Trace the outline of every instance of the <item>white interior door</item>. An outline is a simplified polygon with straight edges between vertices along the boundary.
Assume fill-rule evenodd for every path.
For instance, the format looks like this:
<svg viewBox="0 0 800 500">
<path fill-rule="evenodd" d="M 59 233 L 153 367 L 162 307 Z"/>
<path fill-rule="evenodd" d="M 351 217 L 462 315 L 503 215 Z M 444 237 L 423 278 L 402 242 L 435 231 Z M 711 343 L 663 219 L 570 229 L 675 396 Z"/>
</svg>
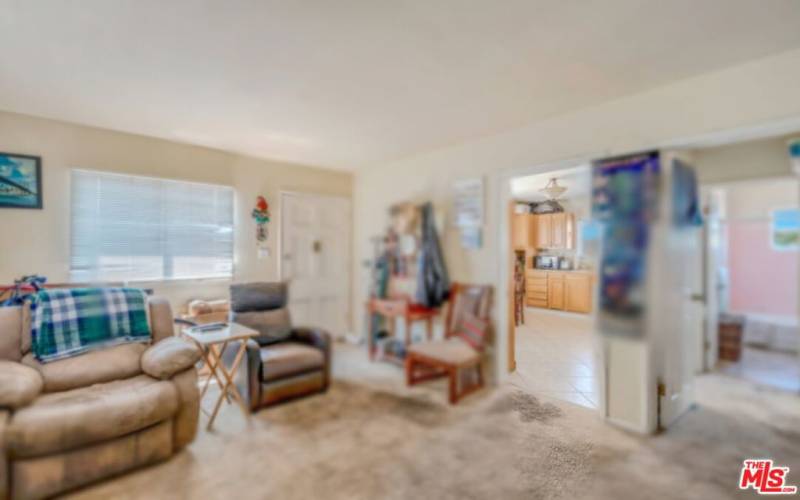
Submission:
<svg viewBox="0 0 800 500">
<path fill-rule="evenodd" d="M 663 244 L 656 250 L 662 254 L 656 265 L 662 266 L 661 274 L 655 283 L 657 292 L 651 304 L 659 314 L 654 316 L 659 322 L 658 328 L 660 332 L 659 359 L 663 353 L 662 381 L 664 385 L 664 394 L 660 396 L 661 426 L 667 428 L 694 404 L 695 379 L 701 357 L 700 350 L 705 332 L 704 263 L 704 241 L 702 228 L 695 226 L 676 227 L 672 221 L 668 219 L 659 223 L 666 236 Z M 665 190 L 663 213 L 671 214 L 674 199 L 670 190 Z M 670 162 L 670 177 L 676 164 Z M 669 186 L 674 180 L 670 179 Z"/>
<path fill-rule="evenodd" d="M 325 329 L 335 336 L 343 336 L 348 332 L 350 321 L 350 244 L 351 208 L 349 199 L 336 197 L 299 193 L 281 193 L 281 259 L 280 278 L 289 282 L 289 306 L 293 324 L 297 326 L 311 326 Z"/>
<path fill-rule="evenodd" d="M 690 353 L 695 360 L 691 370 L 691 379 L 694 374 L 703 372 L 704 368 L 705 342 L 707 335 L 707 307 L 708 295 L 705 288 L 706 283 L 705 264 L 708 257 L 706 253 L 706 226 L 689 231 L 686 238 L 691 238 L 693 244 L 689 250 L 687 270 L 685 271 L 687 303 L 684 313 L 684 322 L 687 333 L 687 341 L 691 347 Z"/>
<path fill-rule="evenodd" d="M 700 368 L 704 373 L 714 369 L 718 360 L 718 325 L 721 301 L 721 293 L 723 289 L 719 279 L 719 270 L 723 248 L 723 236 L 721 222 L 724 208 L 723 193 L 719 190 L 711 189 L 703 193 L 703 203 L 705 207 L 704 236 L 704 270 L 705 280 L 704 287 L 705 309 L 705 327 L 703 339 L 701 346 L 701 361 Z"/>
</svg>

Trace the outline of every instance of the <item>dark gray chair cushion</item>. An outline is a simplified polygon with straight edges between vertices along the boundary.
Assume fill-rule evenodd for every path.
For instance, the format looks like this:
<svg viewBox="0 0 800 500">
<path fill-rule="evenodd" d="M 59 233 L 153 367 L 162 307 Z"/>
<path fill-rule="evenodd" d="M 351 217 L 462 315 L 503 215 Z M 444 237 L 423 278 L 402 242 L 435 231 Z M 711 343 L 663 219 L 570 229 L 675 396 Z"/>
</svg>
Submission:
<svg viewBox="0 0 800 500">
<path fill-rule="evenodd" d="M 288 309 L 284 307 L 282 308 L 262 311 L 232 312 L 232 321 L 259 331 L 259 336 L 254 338 L 261 346 L 272 344 L 283 341 L 290 337 L 292 333 L 291 321 Z"/>
<path fill-rule="evenodd" d="M 231 308 L 233 312 L 266 311 L 282 308 L 286 306 L 288 298 L 288 288 L 286 283 L 282 282 L 273 282 L 271 283 L 254 283 L 234 284 L 230 286 Z"/>
</svg>

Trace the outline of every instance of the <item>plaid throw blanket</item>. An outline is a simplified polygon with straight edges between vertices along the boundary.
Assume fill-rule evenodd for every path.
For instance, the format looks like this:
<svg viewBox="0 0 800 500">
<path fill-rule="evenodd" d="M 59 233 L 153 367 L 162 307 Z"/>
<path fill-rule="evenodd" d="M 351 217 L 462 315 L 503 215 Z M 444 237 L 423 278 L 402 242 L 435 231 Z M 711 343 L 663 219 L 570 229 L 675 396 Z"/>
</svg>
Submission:
<svg viewBox="0 0 800 500">
<path fill-rule="evenodd" d="M 149 341 L 151 337 L 146 308 L 146 297 L 143 290 L 130 288 L 84 288 L 80 289 L 50 289 L 41 291 L 31 297 L 32 325 L 32 349 L 36 358 L 43 363 L 77 355 L 91 350 L 124 343 Z"/>
</svg>

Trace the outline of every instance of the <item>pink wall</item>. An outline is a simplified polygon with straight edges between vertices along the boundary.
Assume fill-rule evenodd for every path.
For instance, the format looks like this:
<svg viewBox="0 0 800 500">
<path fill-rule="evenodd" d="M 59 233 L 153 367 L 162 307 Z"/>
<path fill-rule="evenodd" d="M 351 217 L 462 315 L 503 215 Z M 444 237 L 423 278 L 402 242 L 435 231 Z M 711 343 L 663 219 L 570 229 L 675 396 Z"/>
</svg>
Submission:
<svg viewBox="0 0 800 500">
<path fill-rule="evenodd" d="M 728 266 L 730 278 L 730 309 L 734 311 L 778 315 L 796 315 L 798 300 L 798 256 L 796 252 L 781 252 L 773 250 L 770 245 L 770 225 L 768 221 L 748 222 L 734 222 L 728 226 Z"/>
</svg>

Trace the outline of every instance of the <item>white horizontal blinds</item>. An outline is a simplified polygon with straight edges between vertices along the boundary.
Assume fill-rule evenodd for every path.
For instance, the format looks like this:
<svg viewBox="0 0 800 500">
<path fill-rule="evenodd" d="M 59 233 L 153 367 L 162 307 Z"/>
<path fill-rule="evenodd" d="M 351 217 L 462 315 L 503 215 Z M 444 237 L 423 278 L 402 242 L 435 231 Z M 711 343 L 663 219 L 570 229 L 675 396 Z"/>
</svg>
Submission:
<svg viewBox="0 0 800 500">
<path fill-rule="evenodd" d="M 71 280 L 78 282 L 109 281 L 138 281 L 232 276 L 233 262 L 233 191 L 230 187 L 88 171 L 74 170 L 72 174 L 71 253 Z"/>
</svg>

